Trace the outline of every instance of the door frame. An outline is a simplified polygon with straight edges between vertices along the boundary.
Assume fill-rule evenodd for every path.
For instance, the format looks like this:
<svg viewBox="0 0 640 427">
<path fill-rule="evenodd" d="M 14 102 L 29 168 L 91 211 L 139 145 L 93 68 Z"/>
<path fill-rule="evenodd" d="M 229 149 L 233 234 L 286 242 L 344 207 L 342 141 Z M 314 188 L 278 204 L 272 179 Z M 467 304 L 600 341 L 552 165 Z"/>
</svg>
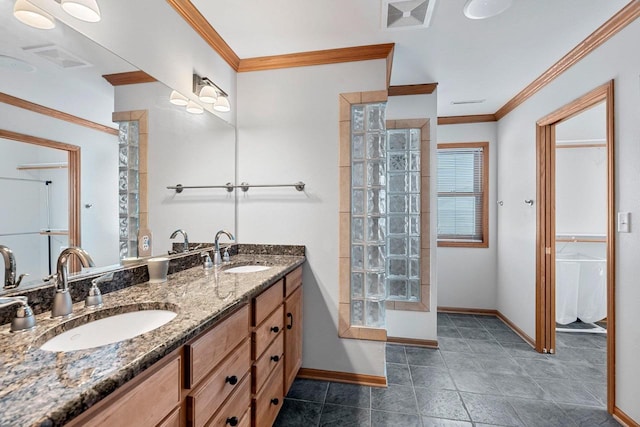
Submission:
<svg viewBox="0 0 640 427">
<path fill-rule="evenodd" d="M 614 106 L 614 81 L 611 80 L 537 121 L 536 127 L 537 177 L 537 201 L 536 275 L 536 351 L 555 353 L 555 191 L 555 125 L 570 118 L 603 101 L 606 103 L 607 143 L 607 232 L 606 246 L 607 268 L 607 410 L 612 414 L 615 403 L 615 230 L 615 211 Z"/>
</svg>

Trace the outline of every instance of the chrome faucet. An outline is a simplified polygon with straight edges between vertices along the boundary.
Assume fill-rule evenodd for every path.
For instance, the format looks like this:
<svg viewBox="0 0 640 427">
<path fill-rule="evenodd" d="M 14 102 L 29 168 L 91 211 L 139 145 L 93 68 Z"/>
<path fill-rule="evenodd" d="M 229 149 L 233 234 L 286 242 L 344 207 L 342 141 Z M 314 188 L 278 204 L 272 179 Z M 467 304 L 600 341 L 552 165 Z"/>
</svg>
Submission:
<svg viewBox="0 0 640 427">
<path fill-rule="evenodd" d="M 49 278 L 55 278 L 55 292 L 52 310 L 52 318 L 61 317 L 70 315 L 73 310 L 71 297 L 68 286 L 68 273 L 67 264 L 68 260 L 71 255 L 76 255 L 84 268 L 96 266 L 89 254 L 84 250 L 78 247 L 68 247 L 61 252 L 57 261 L 57 273 Z"/>
<path fill-rule="evenodd" d="M 21 274 L 16 282 L 16 263 L 15 258 L 11 249 L 4 245 L 0 245 L 0 253 L 4 259 L 5 267 L 5 274 L 4 289 L 13 289 L 18 287 L 25 276 L 28 276 L 28 274 Z"/>
<path fill-rule="evenodd" d="M 231 240 L 235 239 L 233 235 L 229 232 L 224 230 L 221 230 L 216 233 L 214 243 L 215 247 L 214 256 L 214 266 L 219 266 L 221 263 L 221 257 L 219 247 L 219 240 L 220 236 L 224 234 L 225 235 Z"/>
<path fill-rule="evenodd" d="M 35 317 L 32 309 L 28 304 L 28 300 L 26 296 L 14 296 L 12 297 L 0 297 L 0 308 L 8 306 L 16 303 L 21 304 L 16 313 L 16 316 L 12 319 L 10 332 L 26 331 L 34 329 L 36 325 Z"/>
<path fill-rule="evenodd" d="M 170 239 L 172 239 L 176 238 L 178 234 L 182 234 L 184 238 L 183 248 L 183 252 L 188 252 L 189 250 L 189 243 L 187 233 L 183 229 L 180 229 L 176 230 L 171 234 Z"/>
</svg>

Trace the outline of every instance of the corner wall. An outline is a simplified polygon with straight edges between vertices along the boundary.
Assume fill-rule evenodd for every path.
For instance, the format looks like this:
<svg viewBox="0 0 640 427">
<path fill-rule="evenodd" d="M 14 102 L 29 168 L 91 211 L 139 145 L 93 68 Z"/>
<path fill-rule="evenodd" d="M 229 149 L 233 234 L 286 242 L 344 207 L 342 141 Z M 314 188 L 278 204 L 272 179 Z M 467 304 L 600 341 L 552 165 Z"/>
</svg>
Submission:
<svg viewBox="0 0 640 427">
<path fill-rule="evenodd" d="M 497 194 L 498 149 L 497 136 L 497 123 L 493 122 L 454 125 L 438 125 L 438 143 L 469 142 L 478 142 L 485 141 L 489 142 L 489 248 L 438 247 L 438 305 L 442 307 L 472 308 L 479 309 L 497 309 L 497 239 L 498 217 L 503 207 L 509 208 L 507 204 L 500 208 L 496 202 L 501 199 Z M 465 264 L 464 268 L 460 268 L 461 259 Z"/>
<path fill-rule="evenodd" d="M 259 184 L 282 184 L 303 181 L 307 185 L 303 193 L 290 188 L 261 189 L 256 187 L 238 196 L 238 242 L 304 244 L 307 249 L 307 261 L 303 270 L 304 294 L 304 318 L 303 367 L 325 370 L 384 376 L 384 343 L 338 338 L 338 211 L 339 178 L 338 167 L 339 123 L 338 94 L 348 92 L 382 90 L 386 88 L 386 62 L 382 60 L 367 61 L 256 72 L 238 73 L 238 154 L 237 181 Z"/>
<path fill-rule="evenodd" d="M 506 203 L 498 219 L 498 309 L 529 335 L 535 336 L 535 269 L 536 209 L 522 204 L 523 199 L 536 198 L 536 171 L 535 124 L 537 120 L 611 79 L 615 80 L 615 199 L 616 210 L 640 214 L 640 199 L 637 192 L 640 186 L 640 57 L 635 53 L 640 35 L 640 20 L 636 20 L 504 118 L 498 122 L 498 157 L 499 197 Z M 616 406 L 636 421 L 640 423 L 640 408 L 638 404 L 637 389 L 640 382 L 640 366 L 637 362 L 637 356 L 640 352 L 640 309 L 640 287 L 637 279 L 640 275 L 638 227 L 633 226 L 630 234 L 616 234 L 616 393 Z"/>
</svg>

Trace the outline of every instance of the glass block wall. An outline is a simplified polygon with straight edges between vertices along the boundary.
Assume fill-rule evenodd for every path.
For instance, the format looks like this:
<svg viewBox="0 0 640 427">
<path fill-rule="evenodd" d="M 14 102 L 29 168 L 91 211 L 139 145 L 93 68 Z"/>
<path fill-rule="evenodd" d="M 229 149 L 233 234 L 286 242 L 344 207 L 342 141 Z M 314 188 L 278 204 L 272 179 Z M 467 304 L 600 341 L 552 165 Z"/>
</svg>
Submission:
<svg viewBox="0 0 640 427">
<path fill-rule="evenodd" d="M 139 160 L 139 121 L 121 121 L 119 125 L 119 248 L 120 258 L 131 257 L 137 257 L 138 253 L 137 244 L 137 236 L 139 228 L 139 176 L 138 172 Z"/>
<path fill-rule="evenodd" d="M 351 169 L 352 173 L 351 182 L 351 325 L 380 328 L 385 326 L 386 272 L 387 189 L 387 174 L 385 113 L 386 103 L 352 105 L 351 114 Z"/>
<path fill-rule="evenodd" d="M 421 140 L 420 129 L 389 129 L 387 133 L 387 180 L 388 205 L 387 216 L 388 227 L 386 239 L 387 287 L 388 292 L 387 299 L 402 301 L 420 301 L 420 249 L 421 245 L 420 236 L 420 183 L 421 179 L 420 166 L 420 148 Z"/>
</svg>

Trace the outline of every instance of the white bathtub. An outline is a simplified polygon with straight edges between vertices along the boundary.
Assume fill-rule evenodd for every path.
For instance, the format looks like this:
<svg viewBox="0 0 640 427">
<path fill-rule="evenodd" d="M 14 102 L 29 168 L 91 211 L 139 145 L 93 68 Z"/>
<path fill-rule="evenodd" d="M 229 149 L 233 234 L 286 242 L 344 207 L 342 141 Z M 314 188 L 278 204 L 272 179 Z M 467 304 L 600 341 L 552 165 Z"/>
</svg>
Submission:
<svg viewBox="0 0 640 427">
<path fill-rule="evenodd" d="M 592 323 L 601 320 L 607 316 L 607 286 L 606 259 L 594 257 L 578 252 L 565 252 L 556 254 L 556 322 L 565 325 L 573 322 L 579 319 L 586 323 Z"/>
</svg>

